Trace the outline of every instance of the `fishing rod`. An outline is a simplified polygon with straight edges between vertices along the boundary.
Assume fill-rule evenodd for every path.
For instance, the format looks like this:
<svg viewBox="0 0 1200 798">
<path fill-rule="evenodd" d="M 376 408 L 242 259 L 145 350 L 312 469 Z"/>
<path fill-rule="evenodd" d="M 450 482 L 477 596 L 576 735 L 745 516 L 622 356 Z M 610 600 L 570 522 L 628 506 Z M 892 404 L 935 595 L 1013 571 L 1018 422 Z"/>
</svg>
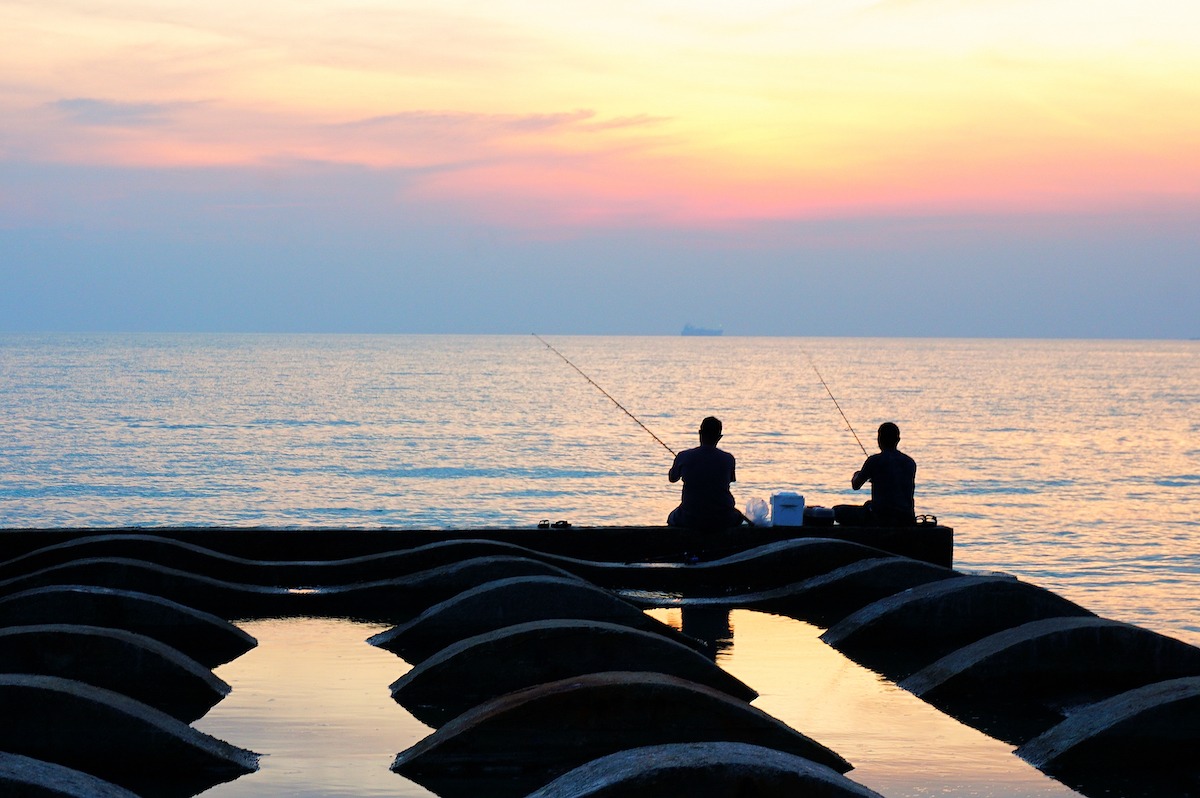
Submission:
<svg viewBox="0 0 1200 798">
<path fill-rule="evenodd" d="M 635 416 L 602 387 L 593 380 L 577 366 L 564 355 L 535 333 L 531 333 L 534 337 L 568 364 L 636 423 L 667 451 L 674 457 L 678 454 L 666 444 L 639 419 Z M 735 512 L 750 526 L 754 528 L 755 524 L 750 518 L 735 507 Z"/>
<path fill-rule="evenodd" d="M 593 380 L 560 352 L 535 333 L 531 333 L 534 337 L 562 359 L 612 402 L 652 437 L 657 442 L 673 456 L 677 453 L 667 445 L 640 420 L 627 409 L 602 387 Z"/>
<path fill-rule="evenodd" d="M 818 378 L 846 424 L 848 429 L 852 434 L 863 452 L 864 456 L 870 456 L 854 430 L 849 420 L 821 374 L 811 356 L 806 352 L 804 353 Z"/>
</svg>

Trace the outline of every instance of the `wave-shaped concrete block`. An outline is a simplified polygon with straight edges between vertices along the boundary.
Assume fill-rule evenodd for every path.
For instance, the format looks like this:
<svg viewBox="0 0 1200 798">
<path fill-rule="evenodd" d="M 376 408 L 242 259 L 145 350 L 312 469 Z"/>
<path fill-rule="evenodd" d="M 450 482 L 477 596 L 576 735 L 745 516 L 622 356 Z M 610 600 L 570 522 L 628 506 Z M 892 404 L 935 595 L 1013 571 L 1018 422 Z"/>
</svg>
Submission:
<svg viewBox="0 0 1200 798">
<path fill-rule="evenodd" d="M 79 682 L 47 676 L 0 674 L 0 749 L 80 770 L 138 793 L 151 792 L 157 796 L 188 796 L 214 785 L 236 778 L 257 769 L 257 755 L 202 733 L 168 715 L 122 695 Z"/>
<path fill-rule="evenodd" d="M 462 792 L 472 775 L 494 774 L 498 769 L 512 773 L 512 778 L 495 787 L 505 795 L 519 795 L 593 759 L 625 749 L 670 743 L 726 741 L 750 743 L 795 754 L 844 773 L 852 766 L 834 752 L 748 704 L 707 687 L 663 674 L 611 672 L 560 680 L 508 694 L 473 708 L 396 757 L 391 769 L 445 796 L 450 791 Z"/>
<path fill-rule="evenodd" d="M 87 536 L 52 544 L 0 563 L 0 580 L 10 579 L 79 560 L 105 558 L 120 558 L 133 559 L 174 568 L 202 575 L 215 576 L 228 580 L 237 580 L 242 576 L 263 572 L 261 564 L 221 553 L 199 546 L 159 535 L 145 534 L 114 533 Z"/>
<path fill-rule="evenodd" d="M 888 552 L 851 542 L 827 538 L 801 538 L 776 542 L 746 550 L 724 558 L 692 564 L 672 563 L 637 564 L 620 567 L 620 578 L 610 577 L 604 582 L 599 574 L 586 574 L 589 580 L 608 587 L 674 593 L 684 596 L 700 596 L 717 597 L 759 592 L 799 581 L 861 560 L 895 557 Z"/>
<path fill-rule="evenodd" d="M 150 637 L 175 649 L 210 669 L 230 661 L 252 649 L 257 643 L 251 635 L 224 619 L 165 598 L 135 591 L 84 585 L 53 585 L 19 592 L 0 598 L 0 626 L 53 623 L 67 623 L 121 629 Z"/>
<path fill-rule="evenodd" d="M 516 624 L 542 620 L 565 619 L 605 621 L 662 635 L 688 646 L 699 649 L 701 644 L 648 616 L 636 607 L 605 590 L 572 577 L 544 576 L 502 578 L 467 590 L 433 605 L 411 620 L 369 638 L 371 644 L 390 651 L 415 665 L 454 642 Z"/>
<path fill-rule="evenodd" d="M 234 583 L 135 559 L 121 558 L 89 558 L 74 560 L 0 582 L 0 596 L 33 588 L 53 585 L 80 584 L 149 593 L 229 619 L 262 616 L 282 615 L 294 609 L 296 596 L 289 589 Z"/>
<path fill-rule="evenodd" d="M 758 694 L 694 649 L 656 634 L 600 621 L 556 620 L 531 622 L 508 627 L 455 643 L 422 662 L 391 685 L 392 697 L 423 722 L 436 727 L 479 704 L 504 694 L 544 683 L 587 674 L 610 671 L 647 671 L 663 673 L 701 684 L 744 701 L 752 701 Z"/>
<path fill-rule="evenodd" d="M 258 560 L 235 556 L 188 542 L 153 534 L 114 533 L 87 536 L 46 546 L 0 564 L 0 581 L 77 560 L 103 558 L 134 559 L 230 582 L 250 585 L 284 587 L 320 587 L 395 579 L 429 569 L 483 556 L 520 556 L 556 564 L 576 562 L 568 558 L 544 554 L 515 544 L 482 539 L 448 540 L 405 549 L 345 558 L 334 557 L 320 560 Z"/>
<path fill-rule="evenodd" d="M 806 621 L 826 628 L 871 603 L 923 584 L 963 576 L 959 572 L 922 561 L 899 557 L 858 561 L 797 583 L 753 602 L 750 606 Z"/>
<path fill-rule="evenodd" d="M 151 563 L 123 558 L 100 558 L 76 560 L 1 582 L 0 595 L 40 586 L 70 583 L 80 583 L 150 593 L 227 618 L 279 617 L 292 614 L 335 615 L 371 620 L 407 619 L 431 605 L 463 590 L 499 578 L 520 575 L 554 575 L 575 579 L 570 573 L 551 565 L 522 557 L 500 556 L 469 559 L 395 579 L 308 589 L 297 589 L 230 582 Z"/>
<path fill-rule="evenodd" d="M 901 686 L 966 723 L 1013 744 L 1020 744 L 1062 720 L 1074 708 L 1152 683 L 1186 676 L 1200 676 L 1200 648 L 1154 632 L 1123 623 L 1095 617 L 1067 617 L 1036 621 L 991 635 L 951 653 L 901 682 Z"/>
<path fill-rule="evenodd" d="M 524 576 L 551 576 L 578 582 L 577 577 L 557 567 L 537 560 L 514 556 L 500 555 L 474 558 L 437 567 L 397 579 L 327 588 L 315 591 L 305 603 L 321 614 L 331 614 L 378 621 L 407 621 L 431 607 L 465 591 L 503 579 Z"/>
<path fill-rule="evenodd" d="M 16 798 L 140 798 L 136 794 L 116 785 L 82 772 L 56 764 L 0 751 L 0 795 Z"/>
<path fill-rule="evenodd" d="M 692 564 L 673 562 L 618 562 L 589 560 L 546 552 L 499 540 L 475 539 L 443 540 L 419 546 L 353 557 L 316 560 L 256 560 L 237 556 L 159 534 L 114 532 L 54 543 L 0 563 L 0 582 L 83 560 L 135 560 L 237 585 L 263 587 L 332 588 L 353 583 L 385 582 L 460 561 L 487 556 L 509 556 L 541 561 L 605 588 L 675 592 L 690 596 L 718 596 L 772 589 L 863 558 L 895 556 L 884 551 L 848 541 L 825 538 L 792 539 L 760 545 L 723 558 Z"/>
<path fill-rule="evenodd" d="M 1053 617 L 1093 616 L 1089 611 L 1047 590 L 1004 575 L 996 576 L 967 576 L 924 584 L 868 605 L 847 617 L 826 631 L 820 638 L 855 661 L 894 679 L 904 678 L 949 653 L 993 633 L 1032 621 Z"/>
<path fill-rule="evenodd" d="M 1200 677 L 1186 677 L 1147 685 L 1081 708 L 1057 725 L 1017 749 L 1016 753 L 1031 764 L 1086 794 L 1106 795 L 1131 794 L 1121 791 L 1126 784 L 1137 790 L 1136 795 L 1196 795 L 1200 787 L 1200 760 L 1196 755 L 1196 742 L 1200 737 Z"/>
<path fill-rule="evenodd" d="M 0 628 L 0 672 L 48 675 L 83 682 L 128 696 L 186 722 L 199 718 L 229 693 L 230 687 L 205 667 L 174 649 L 145 636 L 122 630 L 76 625 L 52 624 Z"/>
<path fill-rule="evenodd" d="M 882 798 L 878 794 L 827 767 L 782 751 L 742 743 L 708 742 L 663 745 L 620 751 L 579 766 L 532 793 L 526 798 L 660 798 L 664 796 L 753 796 L 757 798 Z"/>
</svg>

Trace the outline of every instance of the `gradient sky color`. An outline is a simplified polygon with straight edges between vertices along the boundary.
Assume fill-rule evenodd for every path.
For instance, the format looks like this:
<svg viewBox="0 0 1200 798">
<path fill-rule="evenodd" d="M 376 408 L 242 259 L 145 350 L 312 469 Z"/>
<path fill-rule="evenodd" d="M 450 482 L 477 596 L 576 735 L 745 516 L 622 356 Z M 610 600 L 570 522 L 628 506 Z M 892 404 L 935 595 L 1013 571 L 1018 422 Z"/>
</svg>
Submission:
<svg viewBox="0 0 1200 798">
<path fill-rule="evenodd" d="M 0 1 L 0 329 L 675 333 L 684 322 L 718 325 L 735 334 L 1197 337 L 1200 300 L 1200 6 L 1190 0 L 749 0 L 738 4 L 665 0 L 592 4 L 530 0 L 406 2 L 114 0 Z"/>
</svg>

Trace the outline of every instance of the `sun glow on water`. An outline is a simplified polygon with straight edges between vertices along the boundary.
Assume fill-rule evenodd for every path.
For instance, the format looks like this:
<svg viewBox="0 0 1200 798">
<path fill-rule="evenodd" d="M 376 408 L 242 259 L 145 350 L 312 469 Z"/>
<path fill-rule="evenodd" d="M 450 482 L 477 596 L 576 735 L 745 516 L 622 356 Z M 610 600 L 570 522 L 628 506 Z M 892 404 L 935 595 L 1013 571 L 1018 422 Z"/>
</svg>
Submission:
<svg viewBox="0 0 1200 798">
<path fill-rule="evenodd" d="M 4 406 L 7 445 L 0 453 L 0 526 L 133 526 L 190 525 L 453 528 L 535 525 L 543 517 L 583 525 L 659 524 L 679 500 L 678 488 L 665 481 L 670 455 L 591 386 L 532 337 L 31 336 L 7 339 L 0 356 L 10 387 Z M 918 461 L 918 507 L 956 528 L 956 565 L 1016 573 L 1104 615 L 1199 640 L 1189 558 L 1195 558 L 1197 451 L 1182 444 L 1197 432 L 1186 411 L 1200 398 L 1195 342 L 1074 342 L 1047 341 L 553 337 L 552 342 L 676 451 L 694 444 L 697 420 L 713 413 L 726 421 L 725 445 L 738 457 L 737 501 L 793 489 L 815 506 L 863 500 L 847 483 L 863 456 L 806 359 L 811 354 L 866 446 L 878 420 L 897 420 L 904 448 Z"/>
<path fill-rule="evenodd" d="M 605 397 L 530 336 L 48 336 L 0 337 L 0 371 L 7 380 L 0 418 L 7 439 L 0 451 L 0 527 L 186 525 L 452 528 L 534 526 L 541 518 L 590 525 L 662 523 L 680 494 L 666 479 L 670 456 Z M 552 336 L 547 339 L 677 451 L 694 443 L 697 420 L 712 413 L 725 421 L 724 446 L 738 457 L 737 501 L 794 489 L 812 506 L 863 500 L 847 484 L 863 455 L 807 360 L 811 356 L 864 444 L 879 419 L 899 422 L 903 448 L 918 460 L 918 509 L 955 528 L 955 566 L 965 570 L 1000 570 L 1052 590 L 1102 615 L 1200 643 L 1195 574 L 1200 450 L 1186 445 L 1198 431 L 1190 413 L 1200 399 L 1197 342 L 926 339 L 609 338 Z M 403 794 L 404 781 L 386 770 L 390 757 L 428 733 L 391 702 L 385 689 L 408 665 L 363 642 L 376 629 L 331 621 L 255 622 L 260 647 L 220 670 L 235 692 L 201 721 L 203 730 L 267 756 L 263 773 L 220 788 L 228 795 L 292 794 L 367 774 L 367 794 Z M 851 774 L 893 798 L 939 783 L 959 794 L 1028 798 L 1063 794 L 992 741 L 958 727 L 921 702 L 852 665 L 816 639 L 816 629 L 788 620 L 735 611 L 727 623 L 734 642 L 718 661 L 763 694 L 758 706 L 842 753 L 860 768 Z M 309 766 L 292 742 L 320 743 L 323 728 L 342 730 L 361 760 L 332 744 Z M 910 731 L 940 742 L 911 749 Z M 312 732 L 289 736 L 284 727 L 293 720 Z M 912 757 L 922 760 L 921 782 L 910 778 Z"/>
</svg>

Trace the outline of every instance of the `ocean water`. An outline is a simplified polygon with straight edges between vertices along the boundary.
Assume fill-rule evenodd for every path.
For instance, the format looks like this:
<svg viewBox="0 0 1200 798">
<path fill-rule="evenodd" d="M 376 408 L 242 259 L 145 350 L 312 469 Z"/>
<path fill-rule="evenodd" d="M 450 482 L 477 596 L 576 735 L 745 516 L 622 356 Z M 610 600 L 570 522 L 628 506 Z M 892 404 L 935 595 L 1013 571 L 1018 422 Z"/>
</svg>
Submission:
<svg viewBox="0 0 1200 798">
<path fill-rule="evenodd" d="M 903 449 L 918 461 L 917 509 L 956 529 L 956 568 L 1005 571 L 1048 588 L 1103 615 L 1200 643 L 1200 342 L 919 339 L 593 337 L 543 336 L 595 384 L 532 336 L 435 336 L 111 335 L 0 335 L 0 527 L 223 525 L 438 528 L 535 525 L 541 518 L 589 525 L 660 524 L 678 500 L 678 487 L 666 482 L 670 453 L 694 445 L 700 418 L 715 414 L 725 422 L 723 446 L 738 457 L 738 503 L 793 489 L 814 506 L 863 501 L 848 485 L 883 420 L 900 424 Z M 992 796 L 1071 795 L 1007 753 L 967 754 L 950 744 L 941 765 L 903 766 L 923 745 L 902 730 L 884 738 L 813 717 L 799 706 L 821 699 L 794 687 L 797 662 L 828 655 L 803 624 L 736 612 L 726 664 L 762 692 L 764 707 L 853 760 L 869 785 L 889 796 L 939 793 Z M 868 678 L 876 700 L 905 701 L 906 695 Z M 231 735 L 223 702 L 206 719 Z M 296 786 L 274 793 L 261 781 L 256 794 L 306 794 Z M 362 785 L 335 794 L 376 795 Z M 298 625 L 290 631 L 302 641 L 314 632 Z M 958 725 L 933 712 L 927 723 Z M 828 739 L 804 726 L 828 725 Z M 759 640 L 792 640 L 781 650 Z M 930 727 L 943 743 L 950 731 Z M 396 659 L 391 679 L 407 667 Z"/>
</svg>

